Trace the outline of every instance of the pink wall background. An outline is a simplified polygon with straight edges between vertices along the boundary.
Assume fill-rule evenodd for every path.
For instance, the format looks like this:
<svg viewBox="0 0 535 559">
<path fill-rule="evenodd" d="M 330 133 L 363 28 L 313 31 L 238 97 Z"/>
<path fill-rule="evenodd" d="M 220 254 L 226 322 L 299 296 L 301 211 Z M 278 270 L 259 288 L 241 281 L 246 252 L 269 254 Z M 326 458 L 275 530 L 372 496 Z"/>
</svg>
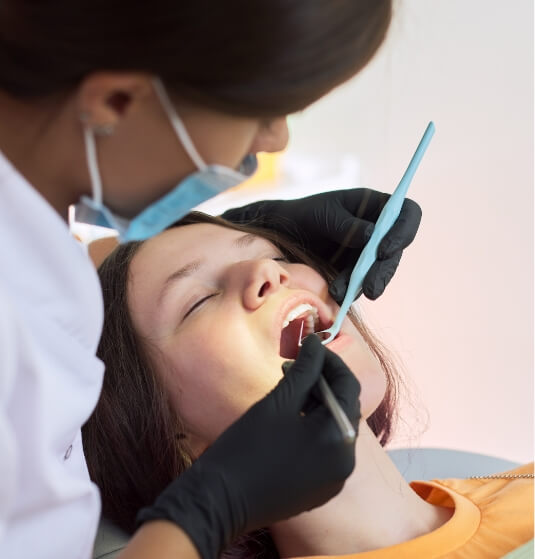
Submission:
<svg viewBox="0 0 535 559">
<path fill-rule="evenodd" d="M 533 460 L 533 3 L 527 0 L 506 3 L 496 0 L 403 0 L 397 8 L 391 33 L 379 56 L 361 75 L 301 115 L 294 124 L 293 147 L 310 154 L 344 152 L 356 153 L 360 161 L 360 184 L 391 191 L 399 180 L 428 120 L 434 120 L 438 128 L 409 193 L 421 204 L 424 214 L 419 236 L 403 257 L 402 266 L 385 295 L 374 303 L 363 303 L 363 311 L 384 339 L 399 355 L 411 380 L 413 406 L 404 407 L 406 424 L 398 435 L 398 445 L 409 443 L 477 451 L 521 461 Z M 429 413 L 426 432 L 418 436 L 426 417 L 419 411 L 422 402 Z"/>
</svg>

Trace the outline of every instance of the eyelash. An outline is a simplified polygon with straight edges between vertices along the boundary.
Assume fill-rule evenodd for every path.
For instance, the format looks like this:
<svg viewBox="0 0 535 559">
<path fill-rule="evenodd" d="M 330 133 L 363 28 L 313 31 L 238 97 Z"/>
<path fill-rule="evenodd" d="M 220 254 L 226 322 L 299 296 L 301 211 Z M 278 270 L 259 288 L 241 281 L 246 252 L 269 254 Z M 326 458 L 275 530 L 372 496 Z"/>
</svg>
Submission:
<svg viewBox="0 0 535 559">
<path fill-rule="evenodd" d="M 183 317 L 183 320 L 187 318 L 192 312 L 200 306 L 207 300 L 217 295 L 219 293 L 213 293 L 211 294 L 206 296 L 200 299 L 192 305 Z"/>
</svg>

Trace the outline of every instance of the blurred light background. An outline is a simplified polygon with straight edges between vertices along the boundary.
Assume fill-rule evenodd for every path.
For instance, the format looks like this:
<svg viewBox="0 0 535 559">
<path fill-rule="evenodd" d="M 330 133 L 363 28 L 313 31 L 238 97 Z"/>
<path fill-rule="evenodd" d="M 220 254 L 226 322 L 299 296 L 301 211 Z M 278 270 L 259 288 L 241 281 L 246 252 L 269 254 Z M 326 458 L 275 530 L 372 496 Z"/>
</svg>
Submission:
<svg viewBox="0 0 535 559">
<path fill-rule="evenodd" d="M 290 117 L 291 144 L 284 154 L 262 156 L 260 173 L 251 181 L 202 205 L 199 209 L 216 214 L 229 207 L 264 198 L 295 198 L 330 189 L 364 186 L 388 192 L 396 187 L 429 120 L 434 120 L 437 130 L 408 193 L 423 208 L 423 220 L 416 240 L 405 253 L 398 272 L 382 297 L 373 303 L 361 298 L 360 308 L 367 321 L 400 362 L 407 382 L 399 427 L 391 445 L 446 447 L 485 453 L 520 461 L 533 460 L 533 59 L 533 3 L 529 0 L 404 0 L 395 4 L 395 14 L 387 41 L 373 61 L 358 76 L 300 114 Z M 78 231 L 84 237 L 104 234 L 82 228 Z"/>
</svg>

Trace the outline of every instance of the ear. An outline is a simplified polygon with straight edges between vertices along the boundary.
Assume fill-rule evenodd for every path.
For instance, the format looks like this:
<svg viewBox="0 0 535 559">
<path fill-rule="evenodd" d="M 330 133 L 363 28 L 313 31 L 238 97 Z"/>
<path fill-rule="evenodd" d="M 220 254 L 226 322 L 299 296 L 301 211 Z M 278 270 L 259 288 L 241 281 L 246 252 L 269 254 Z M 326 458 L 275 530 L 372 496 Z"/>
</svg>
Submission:
<svg viewBox="0 0 535 559">
<path fill-rule="evenodd" d="M 150 97 L 155 95 L 152 85 L 152 77 L 148 74 L 138 73 L 98 72 L 86 76 L 79 85 L 76 95 L 76 106 L 81 119 L 86 124 L 92 127 L 114 127 L 131 112 L 136 110 Z"/>
</svg>

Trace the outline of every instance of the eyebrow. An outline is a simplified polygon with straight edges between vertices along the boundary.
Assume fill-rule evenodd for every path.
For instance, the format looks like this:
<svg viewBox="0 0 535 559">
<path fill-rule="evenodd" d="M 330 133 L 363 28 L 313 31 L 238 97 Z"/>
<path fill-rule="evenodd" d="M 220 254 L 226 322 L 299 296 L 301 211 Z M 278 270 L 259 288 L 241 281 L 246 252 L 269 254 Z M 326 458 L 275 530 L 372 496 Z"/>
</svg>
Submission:
<svg viewBox="0 0 535 559">
<path fill-rule="evenodd" d="M 198 259 L 189 263 L 172 273 L 165 281 L 158 297 L 157 306 L 159 306 L 163 298 L 170 288 L 172 284 L 179 280 L 192 275 L 202 266 L 204 261 L 202 259 Z M 258 235 L 250 233 L 247 233 L 234 240 L 232 244 L 235 247 L 240 248 L 244 248 L 252 244 L 255 240 L 259 239 Z"/>
<path fill-rule="evenodd" d="M 189 263 L 177 270 L 167 277 L 159 294 L 157 302 L 157 305 L 159 305 L 172 284 L 181 279 L 189 276 L 196 272 L 200 268 L 203 263 L 202 259 L 198 259 Z"/>
<path fill-rule="evenodd" d="M 253 242 L 259 238 L 258 235 L 252 233 L 248 233 L 238 238 L 234 241 L 233 242 L 233 246 L 237 247 L 238 248 L 244 248 L 248 246 L 253 243 Z"/>
</svg>

